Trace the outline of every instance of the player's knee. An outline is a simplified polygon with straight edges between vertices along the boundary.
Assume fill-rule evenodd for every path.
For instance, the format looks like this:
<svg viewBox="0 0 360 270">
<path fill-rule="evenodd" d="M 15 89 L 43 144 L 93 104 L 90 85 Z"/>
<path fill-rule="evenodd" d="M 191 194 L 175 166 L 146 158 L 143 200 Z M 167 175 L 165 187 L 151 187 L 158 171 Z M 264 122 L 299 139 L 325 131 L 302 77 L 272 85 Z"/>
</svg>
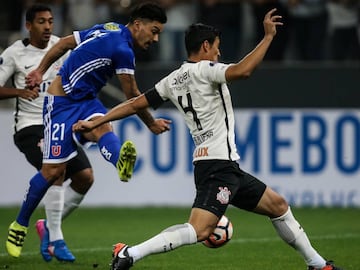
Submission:
<svg viewBox="0 0 360 270">
<path fill-rule="evenodd" d="M 82 170 L 81 175 L 80 177 L 82 178 L 82 182 L 86 183 L 87 186 L 91 187 L 94 181 L 94 179 L 93 170 L 91 168 L 87 168 L 87 169 Z"/>
<path fill-rule="evenodd" d="M 94 178 L 93 171 L 91 168 L 87 168 L 71 176 L 71 181 L 72 179 L 71 186 L 75 191 L 76 191 L 81 194 L 84 194 L 90 189 L 94 182 Z"/>
<path fill-rule="evenodd" d="M 254 211 L 261 214 L 266 215 L 271 218 L 275 218 L 285 214 L 289 207 L 287 202 L 284 197 L 279 194 L 270 188 L 268 187 L 263 195 Z"/>
<path fill-rule="evenodd" d="M 274 193 L 272 196 L 270 206 L 269 208 L 271 209 L 271 216 L 273 217 L 277 217 L 282 215 L 285 214 L 289 207 L 287 202 L 284 197 L 277 193 Z"/>
<path fill-rule="evenodd" d="M 48 165 L 43 165 L 41 172 L 43 176 L 49 183 L 53 183 L 58 181 L 62 181 L 64 180 L 65 172 L 65 166 L 54 164 L 55 165 L 52 164 Z"/>
<path fill-rule="evenodd" d="M 280 214 L 278 215 L 283 215 L 288 210 L 289 206 L 287 202 L 284 197 L 280 196 L 279 197 L 277 200 L 277 204 L 276 202 L 277 208 L 277 212 Z"/>
<path fill-rule="evenodd" d="M 273 216 L 280 216 L 284 214 L 288 209 L 288 204 L 284 197 L 270 188 L 267 188 L 266 192 L 269 199 L 268 202 L 270 208 Z"/>
</svg>

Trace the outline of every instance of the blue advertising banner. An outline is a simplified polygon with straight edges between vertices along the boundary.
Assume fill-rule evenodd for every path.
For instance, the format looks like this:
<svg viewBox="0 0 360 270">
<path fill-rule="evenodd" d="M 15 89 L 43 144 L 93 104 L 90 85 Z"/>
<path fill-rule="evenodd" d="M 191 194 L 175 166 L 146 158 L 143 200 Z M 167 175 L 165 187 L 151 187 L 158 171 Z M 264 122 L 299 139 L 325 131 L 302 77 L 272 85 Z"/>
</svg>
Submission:
<svg viewBox="0 0 360 270">
<path fill-rule="evenodd" d="M 236 141 L 241 158 L 240 165 L 243 169 L 257 177 L 286 197 L 292 206 L 325 206 L 360 207 L 360 111 L 348 109 L 323 110 L 313 109 L 235 109 L 236 127 Z M 123 206 L 162 205 L 191 205 L 195 192 L 192 171 L 193 141 L 179 113 L 172 109 L 157 110 L 154 115 L 172 120 L 171 131 L 157 136 L 152 134 L 136 115 L 113 123 L 114 130 L 122 140 L 131 139 L 136 143 L 138 154 L 134 175 L 129 183 L 123 183 L 118 180 L 116 170 L 101 157 L 96 146 L 87 150 L 94 169 L 95 183 L 84 201 L 84 205 L 119 205 Z M 12 120 L 11 111 L 2 111 L 0 115 L 1 121 L 8 130 L 1 133 L 0 147 L 3 179 L 11 179 L 11 181 L 2 181 L 0 192 L 0 205 L 19 204 L 29 181 L 35 171 L 26 161 L 13 144 L 11 130 Z M 13 171 L 13 160 L 16 160 L 22 169 Z"/>
</svg>

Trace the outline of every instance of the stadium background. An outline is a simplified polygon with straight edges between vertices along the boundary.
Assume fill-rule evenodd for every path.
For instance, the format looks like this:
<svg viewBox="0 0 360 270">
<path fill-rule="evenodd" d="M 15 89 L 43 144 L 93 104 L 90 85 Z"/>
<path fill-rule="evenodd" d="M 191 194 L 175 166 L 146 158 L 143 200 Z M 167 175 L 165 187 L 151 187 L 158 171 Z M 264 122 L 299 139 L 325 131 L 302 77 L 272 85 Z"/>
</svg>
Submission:
<svg viewBox="0 0 360 270">
<path fill-rule="evenodd" d="M 323 206 L 360 207 L 360 137 L 359 82 L 360 61 L 351 61 L 335 62 L 328 59 L 321 61 L 303 61 L 295 59 L 290 48 L 282 61 L 265 61 L 249 80 L 230 84 L 236 116 L 236 129 L 242 166 L 276 189 L 287 198 L 292 206 Z M 88 150 L 95 173 L 95 184 L 84 201 L 84 205 L 95 206 L 105 205 L 126 206 L 161 205 L 186 206 L 191 204 L 194 196 L 191 161 L 192 143 L 182 120 L 172 106 L 168 105 L 154 114 L 173 119 L 172 132 L 157 137 L 152 135 L 136 117 L 114 123 L 115 130 L 121 138 L 134 140 L 138 148 L 139 156 L 134 177 L 130 183 L 125 184 L 118 181 L 115 170 L 103 160 L 94 147 Z M 18 205 L 21 200 L 29 178 L 35 172 L 14 146 L 12 140 L 12 102 L 2 101 L 0 105 L 0 121 L 2 128 L 0 135 L 0 161 L 2 165 L 2 182 L 0 190 L 0 206 Z M 156 47 L 147 54 L 139 53 L 136 75 L 140 89 L 145 90 L 153 86 L 156 81 L 179 65 L 179 61 L 166 61 L 152 58 L 160 49 Z M 20 22 L 23 1 L 11 1 L 12 7 L 4 1 L 2 21 L 0 46 L 4 48 L 14 39 L 21 36 L 21 30 L 9 21 Z M 116 88 L 118 85 L 115 78 L 101 95 L 102 100 L 110 107 L 117 103 L 121 97 Z M 244 24 L 242 38 L 242 50 L 237 53 L 242 56 L 252 45 L 251 38 L 252 28 Z M 245 7 L 242 14 L 249 16 Z"/>
</svg>

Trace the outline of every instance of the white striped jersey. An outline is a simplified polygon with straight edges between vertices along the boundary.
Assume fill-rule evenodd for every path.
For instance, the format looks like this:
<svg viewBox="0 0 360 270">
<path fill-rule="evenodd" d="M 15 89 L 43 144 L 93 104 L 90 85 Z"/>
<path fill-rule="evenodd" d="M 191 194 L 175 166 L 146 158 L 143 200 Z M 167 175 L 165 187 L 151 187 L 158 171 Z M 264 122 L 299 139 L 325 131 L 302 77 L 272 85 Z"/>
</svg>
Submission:
<svg viewBox="0 0 360 270">
<path fill-rule="evenodd" d="M 229 65 L 207 61 L 201 61 L 196 63 L 186 62 L 178 69 L 174 71 L 156 84 L 152 94 L 151 93 L 146 95 L 151 106 L 155 108 L 163 102 L 169 100 L 175 105 L 182 114 L 189 129 L 196 147 L 193 154 L 193 161 L 214 159 L 229 160 L 238 160 L 239 158 L 235 144 L 234 117 L 230 93 L 226 84 L 225 71 Z M 158 94 L 162 98 L 159 100 Z"/>
<path fill-rule="evenodd" d="M 37 48 L 28 43 L 28 39 L 16 41 L 6 49 L 3 52 L 0 57 L 0 85 L 4 86 L 11 77 L 14 88 L 25 89 L 25 76 L 32 70 L 36 68 L 45 54 L 59 39 L 57 36 L 52 35 L 46 48 L 42 49 Z M 42 125 L 43 123 L 42 113 L 43 109 L 43 100 L 47 89 L 51 82 L 55 77 L 67 55 L 65 55 L 52 64 L 43 77 L 43 81 L 40 86 L 40 96 L 36 99 L 31 101 L 21 98 L 17 98 L 16 102 L 16 106 L 14 114 L 15 120 L 15 132 L 32 125 Z"/>
</svg>

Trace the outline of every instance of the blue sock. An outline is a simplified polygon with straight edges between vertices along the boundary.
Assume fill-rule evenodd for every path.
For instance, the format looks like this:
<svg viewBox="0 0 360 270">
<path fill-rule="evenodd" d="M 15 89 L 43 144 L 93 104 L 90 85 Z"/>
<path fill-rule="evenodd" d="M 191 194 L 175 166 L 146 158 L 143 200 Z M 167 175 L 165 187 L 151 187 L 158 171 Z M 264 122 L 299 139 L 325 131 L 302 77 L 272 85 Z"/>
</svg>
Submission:
<svg viewBox="0 0 360 270">
<path fill-rule="evenodd" d="M 121 144 L 119 138 L 112 132 L 108 132 L 101 137 L 98 142 L 99 149 L 101 154 L 106 160 L 110 162 L 116 167 L 116 164 L 119 158 L 119 154 L 121 146 Z"/>
<path fill-rule="evenodd" d="M 20 225 L 28 227 L 29 225 L 29 221 L 32 214 L 38 205 L 48 189 L 50 185 L 49 184 L 40 172 L 39 172 L 30 180 L 29 184 L 29 188 L 22 204 L 22 206 L 16 220 Z"/>
</svg>

